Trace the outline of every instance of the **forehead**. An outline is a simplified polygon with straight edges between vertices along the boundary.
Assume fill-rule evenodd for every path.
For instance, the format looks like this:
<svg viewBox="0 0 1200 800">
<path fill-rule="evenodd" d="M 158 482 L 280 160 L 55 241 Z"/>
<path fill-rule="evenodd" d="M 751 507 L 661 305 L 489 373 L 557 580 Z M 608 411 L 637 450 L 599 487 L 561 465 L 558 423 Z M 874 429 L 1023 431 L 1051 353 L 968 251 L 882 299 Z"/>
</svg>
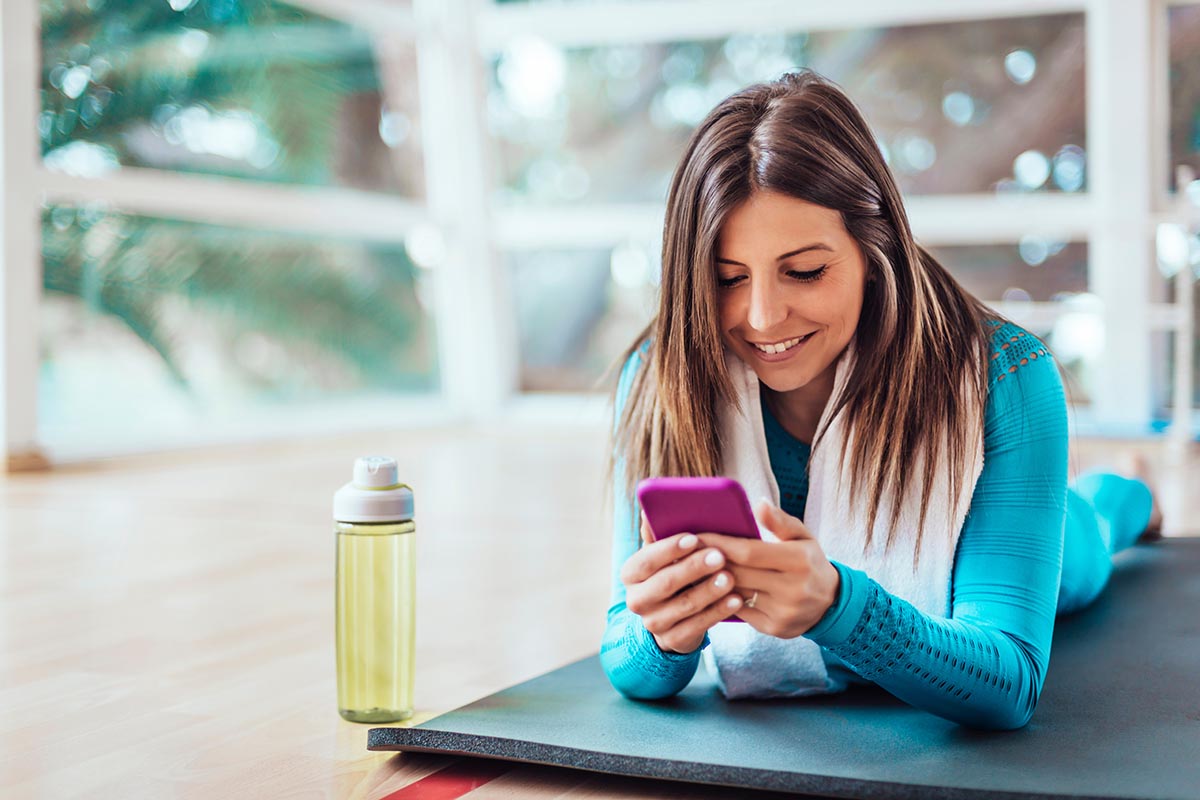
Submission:
<svg viewBox="0 0 1200 800">
<path fill-rule="evenodd" d="M 730 212 L 721 227 L 718 243 L 718 256 L 735 257 L 731 250 L 737 250 L 745 254 L 751 252 L 769 252 L 771 259 L 783 252 L 812 243 L 823 242 L 831 246 L 845 244 L 848 237 L 839 212 L 791 196 L 770 192 L 756 192 Z"/>
</svg>

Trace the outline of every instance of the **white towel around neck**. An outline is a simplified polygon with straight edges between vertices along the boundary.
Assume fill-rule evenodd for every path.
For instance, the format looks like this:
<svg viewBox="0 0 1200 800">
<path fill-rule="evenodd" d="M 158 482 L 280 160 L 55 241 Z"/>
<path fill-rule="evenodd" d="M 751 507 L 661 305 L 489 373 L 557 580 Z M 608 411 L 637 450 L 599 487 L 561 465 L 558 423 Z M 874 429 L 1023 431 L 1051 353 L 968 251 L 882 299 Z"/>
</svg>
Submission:
<svg viewBox="0 0 1200 800">
<path fill-rule="evenodd" d="M 920 562 L 915 574 L 912 565 L 917 540 L 923 456 L 913 463 L 913 480 L 902 506 L 891 551 L 884 553 L 894 496 L 885 494 L 878 513 L 871 547 L 864 556 L 868 492 L 855 489 L 846 458 L 848 439 L 843 413 L 829 423 L 831 407 L 848 379 L 854 360 L 853 342 L 838 359 L 833 392 L 817 429 L 830 426 L 810 456 L 809 491 L 803 520 L 829 559 L 863 571 L 889 592 L 909 602 L 922 612 L 942 616 L 949 615 L 951 575 L 957 543 L 983 463 L 982 421 L 975 428 L 964 464 L 950 465 L 945 451 L 940 458 L 924 528 Z M 706 664 L 728 698 L 799 696 L 835 691 L 837 687 L 829 678 L 818 644 L 803 637 L 786 640 L 761 634 L 745 623 L 720 623 L 710 631 L 711 644 L 705 651 Z M 726 365 L 739 403 L 722 408 L 719 416 L 724 474 L 741 482 L 752 502 L 765 496 L 778 506 L 781 495 L 770 464 L 761 409 L 759 380 L 751 368 L 733 353 L 726 352 Z M 958 497 L 951 498 L 952 467 L 965 476 Z M 769 531 L 762 531 L 764 539 L 777 540 Z M 964 391 L 970 391 L 970 380 L 964 380 Z"/>
</svg>

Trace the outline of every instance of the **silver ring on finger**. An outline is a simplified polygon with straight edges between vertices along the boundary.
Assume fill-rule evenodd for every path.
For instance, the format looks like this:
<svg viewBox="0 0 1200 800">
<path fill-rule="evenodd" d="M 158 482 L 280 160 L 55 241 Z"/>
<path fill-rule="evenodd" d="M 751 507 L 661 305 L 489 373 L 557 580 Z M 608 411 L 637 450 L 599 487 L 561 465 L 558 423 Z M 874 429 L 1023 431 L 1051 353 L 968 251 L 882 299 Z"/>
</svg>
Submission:
<svg viewBox="0 0 1200 800">
<path fill-rule="evenodd" d="M 755 608 L 756 603 L 759 595 L 759 592 L 756 590 L 750 599 L 745 603 L 745 607 L 751 609 Z"/>
</svg>

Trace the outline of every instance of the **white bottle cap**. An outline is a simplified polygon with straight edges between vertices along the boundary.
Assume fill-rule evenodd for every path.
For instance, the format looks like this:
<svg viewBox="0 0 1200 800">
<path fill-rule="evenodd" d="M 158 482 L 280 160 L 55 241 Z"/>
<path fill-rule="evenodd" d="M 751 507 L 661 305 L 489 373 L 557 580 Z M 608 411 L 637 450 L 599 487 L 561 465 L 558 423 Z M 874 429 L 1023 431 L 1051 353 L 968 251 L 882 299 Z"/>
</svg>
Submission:
<svg viewBox="0 0 1200 800">
<path fill-rule="evenodd" d="M 333 507 L 333 520 L 341 522 L 369 522 L 380 523 L 406 521 L 413 518 L 414 508 L 413 493 L 409 487 L 399 482 L 399 469 L 395 459 L 381 456 L 359 457 L 354 464 L 353 479 L 335 493 Z"/>
<path fill-rule="evenodd" d="M 353 473 L 353 483 L 361 488 L 384 489 L 396 488 L 399 484 L 398 473 L 398 465 L 395 459 L 383 456 L 368 456 L 359 458 L 355 461 Z"/>
</svg>

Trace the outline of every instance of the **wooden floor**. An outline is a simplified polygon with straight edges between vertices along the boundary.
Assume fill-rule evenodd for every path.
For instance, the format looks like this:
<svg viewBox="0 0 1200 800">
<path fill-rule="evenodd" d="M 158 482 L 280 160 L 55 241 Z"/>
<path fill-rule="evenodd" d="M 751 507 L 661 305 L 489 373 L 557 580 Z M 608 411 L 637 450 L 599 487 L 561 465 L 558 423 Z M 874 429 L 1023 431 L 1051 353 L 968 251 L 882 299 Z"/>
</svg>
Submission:
<svg viewBox="0 0 1200 800">
<path fill-rule="evenodd" d="M 0 479 L 0 785 L 5 798 L 383 798 L 452 764 L 452 760 L 366 752 L 367 727 L 342 721 L 336 711 L 333 644 L 334 539 L 329 518 L 332 492 L 346 481 L 355 455 L 393 454 L 416 495 L 419 567 L 416 702 L 418 722 L 596 651 L 607 601 L 609 530 L 604 484 L 604 433 L 576 428 L 557 432 L 448 430 L 376 434 L 137 457 Z M 666 787 L 546 768 L 509 767 L 470 797 L 715 797 L 709 790 Z M 1157 466 L 1169 533 L 1193 532 L 1179 521 L 1198 518 L 1195 454 L 1171 456 L 1159 445 L 1086 442 L 1079 444 L 1076 467 L 1116 463 L 1131 449 L 1143 449 Z"/>
</svg>

